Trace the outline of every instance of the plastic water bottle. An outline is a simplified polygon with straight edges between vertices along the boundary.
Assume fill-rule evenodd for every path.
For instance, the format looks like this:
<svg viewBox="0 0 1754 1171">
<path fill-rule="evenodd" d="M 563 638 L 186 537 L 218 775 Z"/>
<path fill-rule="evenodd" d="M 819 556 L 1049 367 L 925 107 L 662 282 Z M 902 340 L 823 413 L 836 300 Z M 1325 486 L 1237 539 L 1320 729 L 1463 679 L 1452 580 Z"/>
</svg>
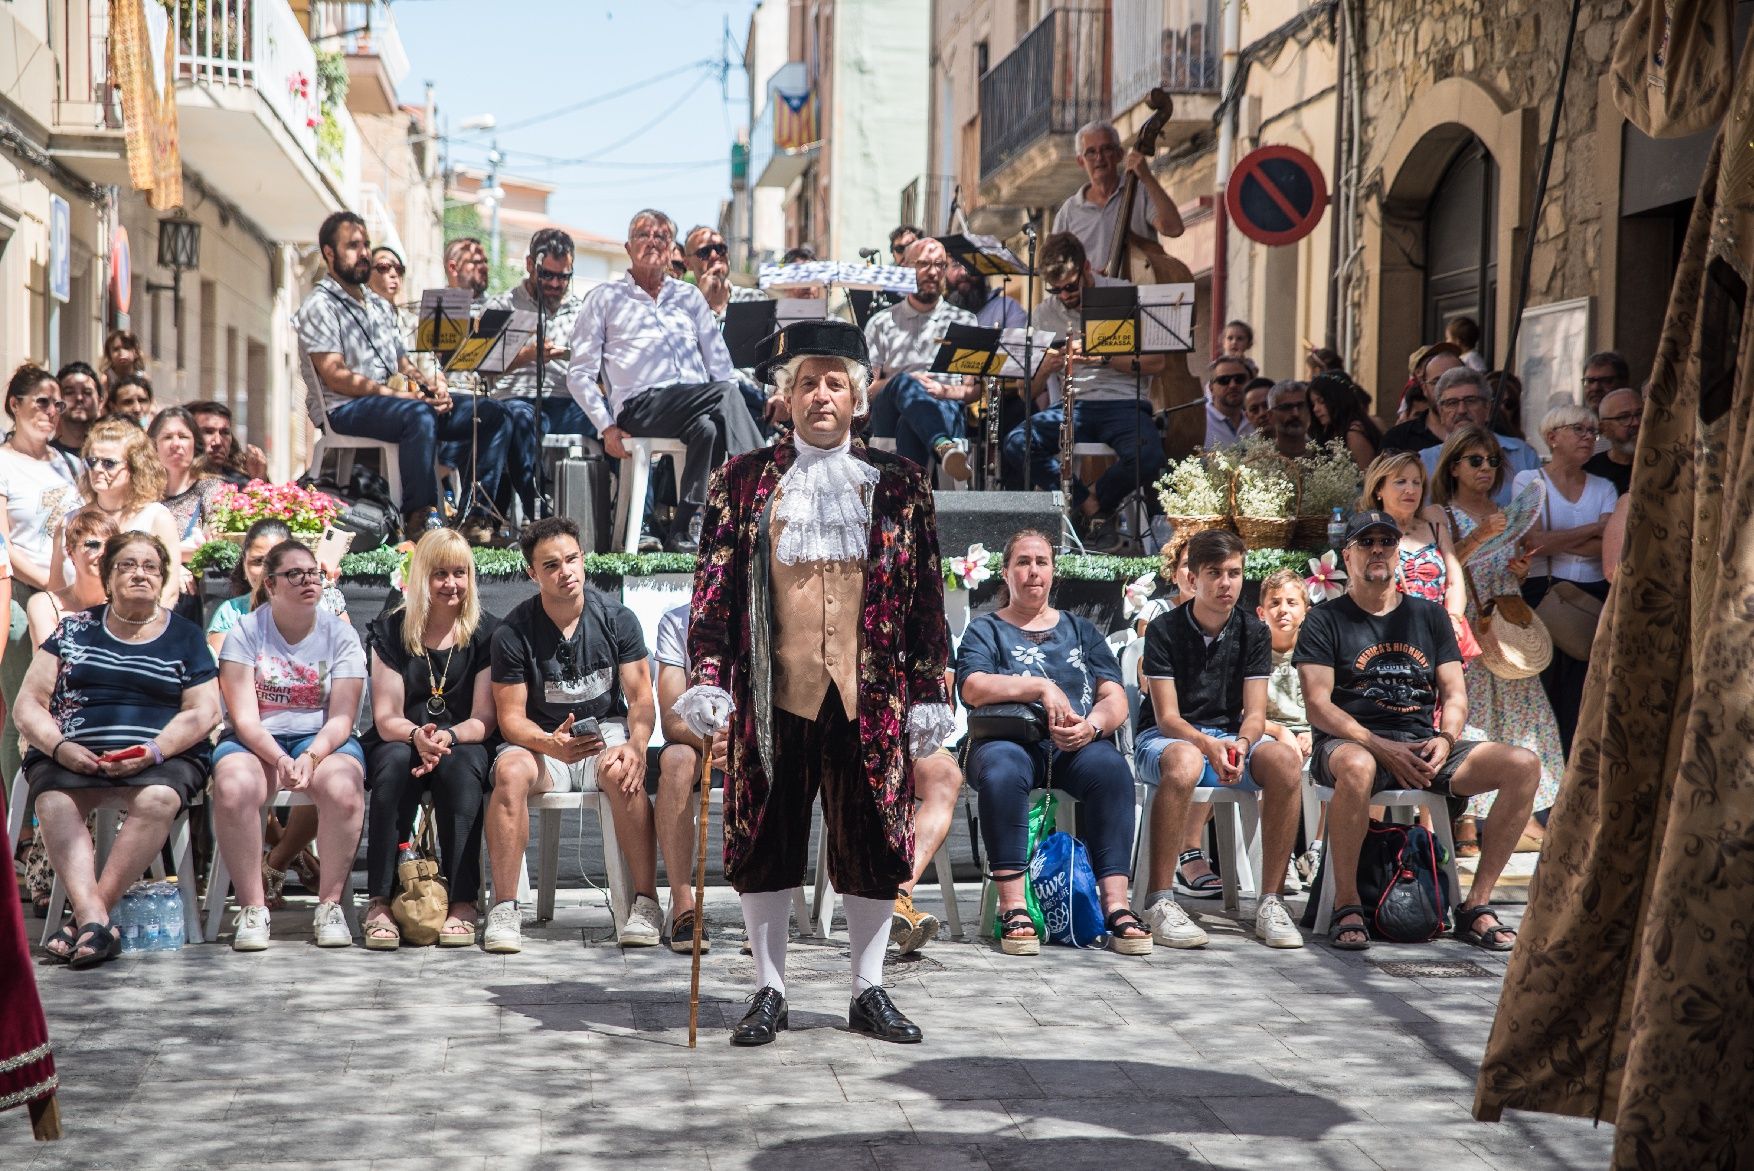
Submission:
<svg viewBox="0 0 1754 1171">
<path fill-rule="evenodd" d="M 163 950 L 162 931 L 162 912 L 156 886 L 147 886 L 140 899 L 143 920 L 142 925 L 140 950 L 150 952 Z"/>
<path fill-rule="evenodd" d="M 161 937 L 163 941 L 162 950 L 171 951 L 180 951 L 185 943 L 185 928 L 182 905 L 178 887 L 167 883 L 163 885 L 161 897 L 163 912 Z"/>
<path fill-rule="evenodd" d="M 125 955 L 140 950 L 141 944 L 141 901 L 134 888 L 130 888 L 125 894 L 116 913 L 116 924 L 120 930 L 122 950 Z"/>
<path fill-rule="evenodd" d="M 1332 511 L 1327 526 L 1327 538 L 1331 549 L 1338 550 L 1344 545 L 1346 522 L 1344 511 L 1341 507 L 1334 507 Z"/>
</svg>

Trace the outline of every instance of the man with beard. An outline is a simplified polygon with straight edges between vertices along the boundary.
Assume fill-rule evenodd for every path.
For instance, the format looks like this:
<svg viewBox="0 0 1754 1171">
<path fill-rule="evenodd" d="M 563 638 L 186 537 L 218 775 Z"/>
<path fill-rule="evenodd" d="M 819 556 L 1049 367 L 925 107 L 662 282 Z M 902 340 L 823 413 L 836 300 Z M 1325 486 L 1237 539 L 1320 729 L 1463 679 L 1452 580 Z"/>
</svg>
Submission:
<svg viewBox="0 0 1754 1171">
<path fill-rule="evenodd" d="M 441 374 L 424 384 L 406 349 L 393 307 L 365 285 L 371 273 L 370 247 L 363 219 L 351 211 L 333 213 L 319 228 L 319 245 L 328 270 L 294 316 L 308 408 L 313 422 L 336 433 L 396 443 L 403 497 L 399 503 L 409 532 L 421 532 L 437 512 L 436 448 L 439 440 L 468 441 L 479 411 L 481 484 L 491 498 L 505 462 L 505 413 L 499 404 L 473 396 L 453 400 Z M 480 515 L 469 519 L 476 530 L 492 527 Z"/>
<path fill-rule="evenodd" d="M 889 244 L 894 264 L 904 265 L 907 251 L 916 241 L 925 235 L 923 229 L 913 225 L 904 224 L 893 229 L 889 235 Z"/>
<path fill-rule="evenodd" d="M 1270 392 L 1275 383 L 1271 378 L 1255 377 L 1245 384 L 1244 395 L 1244 413 L 1256 434 L 1269 438 L 1273 437 L 1274 429 L 1270 403 Z"/>
<path fill-rule="evenodd" d="M 1593 455 L 1583 466 L 1583 471 L 1608 479 L 1622 496 L 1628 491 L 1642 418 L 1642 397 L 1636 389 L 1624 387 L 1611 391 L 1601 399 L 1599 408 L 1599 425 L 1602 438 L 1607 441 L 1607 449 Z M 63 394 L 67 397 L 71 414 L 71 400 L 63 378 Z"/>
<path fill-rule="evenodd" d="M 1098 269 L 1107 262 L 1119 214 L 1123 170 L 1138 177 L 1138 191 L 1128 228 L 1133 235 L 1155 241 L 1159 234 L 1170 239 L 1181 236 L 1185 227 L 1174 201 L 1150 169 L 1150 160 L 1135 150 L 1123 150 L 1117 129 L 1107 122 L 1091 122 L 1080 129 L 1076 137 L 1079 165 L 1089 180 L 1062 204 L 1053 221 L 1057 229 L 1075 234 Z"/>
<path fill-rule="evenodd" d="M 668 276 L 676 229 L 669 215 L 649 207 L 636 213 L 629 226 L 626 249 L 631 265 L 622 279 L 599 286 L 584 301 L 572 330 L 567 387 L 600 432 L 607 454 L 620 461 L 629 455 L 624 439 L 631 436 L 679 439 L 687 444 L 675 518 L 667 543 L 671 551 L 695 553 L 710 472 L 727 458 L 759 447 L 761 437 L 745 406 L 725 342 L 703 295 L 693 286 Z"/>
<path fill-rule="evenodd" d="M 521 498 L 526 516 L 533 516 L 541 455 L 536 412 L 542 411 L 541 433 L 597 437 L 597 431 L 567 391 L 568 342 L 583 302 L 571 289 L 575 244 L 569 234 L 557 228 L 544 228 L 532 235 L 526 260 L 526 279 L 507 292 L 489 300 L 485 308 L 540 313 L 545 337 L 528 342 L 508 361 L 506 370 L 494 383 L 493 394 L 507 414 L 510 430 L 508 479 L 502 482 L 500 507 L 508 508 L 514 492 Z M 537 397 L 537 369 L 543 373 L 540 404 Z"/>
<path fill-rule="evenodd" d="M 1287 380 L 1275 384 L 1267 394 L 1273 420 L 1272 433 L 1276 449 L 1280 455 L 1288 459 L 1300 458 L 1307 454 L 1310 417 L 1308 382 Z"/>
<path fill-rule="evenodd" d="M 954 480 L 967 481 L 972 475 L 964 429 L 962 404 L 979 396 L 979 386 L 971 380 L 947 375 L 942 379 L 928 372 L 949 324 L 976 325 L 975 315 L 950 303 L 943 295 L 949 260 L 943 245 L 933 238 L 922 238 L 909 246 L 904 260 L 915 268 L 916 291 L 871 317 L 864 329 L 871 365 L 872 434 L 895 440 L 896 453 L 928 470 L 935 457 Z"/>
<path fill-rule="evenodd" d="M 1025 328 L 1028 318 L 1025 309 L 1013 298 L 991 284 L 990 279 L 976 274 L 959 262 L 952 261 L 948 269 L 946 298 L 954 305 L 974 314 L 979 326 L 991 329 Z"/>
<path fill-rule="evenodd" d="M 234 438 L 231 408 L 216 400 L 193 403 L 189 408 L 195 420 L 201 451 L 197 466 L 200 474 L 211 474 L 240 487 L 253 479 L 267 479 L 268 472 L 266 455 L 261 448 L 253 444 L 241 447 Z"/>
<path fill-rule="evenodd" d="M 1064 380 L 1072 378 L 1075 441 L 1107 444 L 1118 457 L 1090 489 L 1074 476 L 1072 489 L 1078 506 L 1075 519 L 1087 549 L 1114 553 L 1123 540 L 1114 517 L 1123 500 L 1139 486 L 1152 483 L 1162 472 L 1166 461 L 1148 395 L 1140 389 L 1167 364 L 1164 354 L 1084 356 L 1079 346 L 1081 304 L 1086 288 L 1126 286 L 1128 282 L 1095 274 L 1076 235 L 1065 232 L 1050 235 L 1041 247 L 1039 267 L 1048 294 L 1034 312 L 1036 326 L 1067 340 L 1045 351 L 1030 390 L 1039 408 L 1025 425 L 1012 429 L 1003 442 L 1004 461 L 1011 476 L 1023 476 L 1026 450 L 1030 456 L 1029 481 L 1036 488 L 1052 489 L 1059 485 L 1061 435 L 1065 408 Z"/>
<path fill-rule="evenodd" d="M 1204 448 L 1209 451 L 1233 445 L 1243 438 L 1253 435 L 1256 430 L 1247 419 L 1244 409 L 1245 387 L 1254 376 L 1245 359 L 1231 356 L 1222 356 L 1209 363 L 1206 372 L 1206 427 Z"/>
<path fill-rule="evenodd" d="M 758 289 L 736 285 L 729 280 L 728 248 L 722 235 L 715 229 L 705 225 L 697 225 L 688 232 L 683 247 L 687 267 L 722 330 L 728 304 L 770 300 L 768 295 Z M 771 433 L 773 423 L 784 420 L 785 397 L 776 394 L 771 397 L 764 394 L 749 369 L 739 369 L 737 373 L 745 401 L 764 436 Z"/>
<path fill-rule="evenodd" d="M 1412 787 L 1459 799 L 1495 790 L 1499 793 L 1480 832 L 1480 856 L 1470 890 L 1457 909 L 1455 936 L 1488 950 L 1509 951 L 1516 936 L 1489 907 L 1490 895 L 1528 820 L 1541 772 L 1539 759 L 1529 750 L 1493 742 L 1459 740 L 1468 716 L 1463 664 L 1449 618 L 1440 605 L 1400 592 L 1394 581 L 1402 530 L 1388 513 L 1366 510 L 1353 516 L 1344 535 L 1347 594 L 1312 609 L 1300 632 L 1294 656 L 1314 737 L 1309 769 L 1316 784 L 1334 789 L 1327 822 L 1325 862 L 1335 889 L 1330 943 L 1340 950 L 1362 950 L 1370 946 L 1365 909 L 1358 904 L 1357 865 L 1373 793 Z"/>
<path fill-rule="evenodd" d="M 56 437 L 51 441 L 52 445 L 71 454 L 79 455 L 90 427 L 98 416 L 100 404 L 99 377 L 90 365 L 81 361 L 74 361 L 62 367 L 56 377 L 61 386 L 63 406 Z"/>
</svg>

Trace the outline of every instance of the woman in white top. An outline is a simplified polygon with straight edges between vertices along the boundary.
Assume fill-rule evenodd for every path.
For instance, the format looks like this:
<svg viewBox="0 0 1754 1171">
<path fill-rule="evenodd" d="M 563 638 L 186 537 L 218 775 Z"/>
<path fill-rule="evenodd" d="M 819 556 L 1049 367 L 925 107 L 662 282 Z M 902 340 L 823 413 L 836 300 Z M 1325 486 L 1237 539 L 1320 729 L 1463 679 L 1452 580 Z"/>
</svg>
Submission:
<svg viewBox="0 0 1754 1171">
<path fill-rule="evenodd" d="M 1551 408 L 1542 420 L 1540 431 L 1552 454 L 1545 468 L 1520 472 L 1513 482 L 1513 496 L 1536 478 L 1546 479 L 1546 499 L 1539 522 L 1526 541 L 1532 561 L 1522 592 L 1530 605 L 1537 607 L 1558 582 L 1567 581 L 1598 600 L 1606 600 L 1609 588 L 1602 561 L 1602 536 L 1618 500 L 1617 492 L 1609 480 L 1583 471 L 1583 464 L 1591 457 L 1598 434 L 1597 416 L 1587 407 L 1568 403 Z M 1551 664 L 1541 677 L 1554 710 L 1565 755 L 1569 755 L 1587 673 L 1587 660 L 1573 659 L 1555 646 Z"/>
<path fill-rule="evenodd" d="M 123 419 L 105 418 L 92 425 L 82 450 L 87 467 L 79 482 L 80 491 L 87 502 L 115 520 L 119 530 L 152 533 L 173 553 L 180 547 L 177 526 L 169 509 L 161 502 L 167 475 L 144 431 Z M 175 565 L 166 576 L 161 604 L 174 608 L 182 587 L 183 570 Z M 58 588 L 60 582 L 58 572 L 52 578 Z"/>
<path fill-rule="evenodd" d="M 280 788 L 307 794 L 317 808 L 320 869 L 315 928 L 318 946 L 347 947 L 352 937 L 339 904 L 349 881 L 363 821 L 366 757 L 353 732 L 367 673 L 363 646 L 350 624 L 319 608 L 324 577 L 310 549 L 290 539 L 270 550 L 263 573 L 266 599 L 228 634 L 220 654 L 220 686 L 230 722 L 213 756 L 213 820 L 218 847 L 233 877 L 239 908 L 232 947 L 243 952 L 265 950 L 270 936 L 262 873 L 262 808 Z"/>
</svg>

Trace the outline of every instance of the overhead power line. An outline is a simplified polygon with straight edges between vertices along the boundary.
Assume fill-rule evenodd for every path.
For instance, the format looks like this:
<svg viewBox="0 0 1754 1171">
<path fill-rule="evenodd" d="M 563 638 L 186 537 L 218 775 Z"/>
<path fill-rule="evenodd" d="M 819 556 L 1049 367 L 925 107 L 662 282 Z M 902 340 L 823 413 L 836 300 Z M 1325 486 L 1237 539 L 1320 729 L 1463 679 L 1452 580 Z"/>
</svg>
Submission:
<svg viewBox="0 0 1754 1171">
<path fill-rule="evenodd" d="M 650 77 L 624 87 L 524 119 L 497 127 L 498 132 L 503 134 L 562 117 L 640 90 L 669 79 L 695 70 L 716 69 L 719 64 L 717 59 L 708 58 L 692 62 L 667 72 Z"/>
</svg>

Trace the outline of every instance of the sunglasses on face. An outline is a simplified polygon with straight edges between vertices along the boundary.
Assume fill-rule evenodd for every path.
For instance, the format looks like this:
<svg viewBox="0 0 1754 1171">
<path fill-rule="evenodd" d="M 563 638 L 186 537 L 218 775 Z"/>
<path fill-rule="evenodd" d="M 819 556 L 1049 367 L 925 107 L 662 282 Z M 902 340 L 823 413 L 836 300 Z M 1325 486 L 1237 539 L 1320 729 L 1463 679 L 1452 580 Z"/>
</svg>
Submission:
<svg viewBox="0 0 1754 1171">
<path fill-rule="evenodd" d="M 92 469 L 107 472 L 114 472 L 124 466 L 124 460 L 108 457 L 95 457 L 88 461 Z"/>
<path fill-rule="evenodd" d="M 1211 383 L 1215 386 L 1224 386 L 1242 384 L 1248 382 L 1251 376 L 1245 373 L 1213 377 Z"/>
<path fill-rule="evenodd" d="M 1366 537 L 1358 538 L 1351 542 L 1353 546 L 1365 550 L 1377 549 L 1388 550 L 1396 548 L 1399 543 L 1399 538 L 1390 536 L 1385 536 L 1376 538 Z"/>
<path fill-rule="evenodd" d="M 536 279 L 540 282 L 544 282 L 560 284 L 568 284 L 573 277 L 574 271 L 570 269 L 562 272 L 554 272 L 546 270 L 537 270 Z"/>
<path fill-rule="evenodd" d="M 405 275 L 405 266 L 391 262 L 378 262 L 373 265 L 375 272 L 387 274 L 392 272 L 399 277 Z"/>
<path fill-rule="evenodd" d="M 1488 456 L 1476 454 L 1470 454 L 1458 458 L 1458 462 L 1464 462 L 1471 468 L 1478 469 L 1484 466 L 1496 469 L 1501 466 L 1501 456 Z"/>
<path fill-rule="evenodd" d="M 1082 279 L 1078 278 L 1067 284 L 1059 286 L 1047 285 L 1046 290 L 1051 296 L 1062 296 L 1077 292 L 1082 289 Z"/>
<path fill-rule="evenodd" d="M 59 412 L 65 409 L 65 404 L 61 399 L 44 396 L 36 396 L 29 400 L 37 410 L 53 413 Z"/>
<path fill-rule="evenodd" d="M 694 251 L 695 258 L 703 261 L 715 256 L 724 257 L 728 255 L 727 245 L 722 243 L 704 245 Z"/>
</svg>

